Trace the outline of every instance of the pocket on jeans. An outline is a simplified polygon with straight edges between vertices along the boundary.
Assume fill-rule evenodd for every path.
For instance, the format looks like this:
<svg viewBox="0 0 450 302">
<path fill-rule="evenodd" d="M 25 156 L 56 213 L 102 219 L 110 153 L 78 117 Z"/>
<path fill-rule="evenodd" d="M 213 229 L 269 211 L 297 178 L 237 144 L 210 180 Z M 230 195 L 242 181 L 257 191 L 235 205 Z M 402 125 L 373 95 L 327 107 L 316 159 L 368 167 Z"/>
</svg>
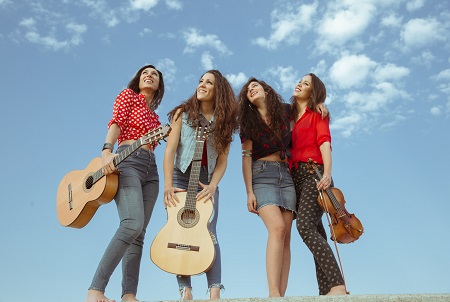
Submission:
<svg viewBox="0 0 450 302">
<path fill-rule="evenodd" d="M 266 165 L 263 163 L 255 163 L 257 164 L 253 164 L 252 169 L 253 176 L 254 175 L 260 173 L 266 170 Z"/>
</svg>

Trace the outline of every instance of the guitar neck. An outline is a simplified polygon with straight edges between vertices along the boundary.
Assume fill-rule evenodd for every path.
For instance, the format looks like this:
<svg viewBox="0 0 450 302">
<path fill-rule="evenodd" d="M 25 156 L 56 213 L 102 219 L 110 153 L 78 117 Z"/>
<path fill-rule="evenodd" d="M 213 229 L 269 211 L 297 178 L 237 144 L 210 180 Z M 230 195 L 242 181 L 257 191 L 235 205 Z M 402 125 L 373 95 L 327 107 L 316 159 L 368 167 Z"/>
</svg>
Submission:
<svg viewBox="0 0 450 302">
<path fill-rule="evenodd" d="M 201 163 L 203 154 L 203 150 L 205 141 L 203 140 L 197 140 L 196 143 L 193 160 L 192 159 L 190 177 L 188 187 L 186 198 L 185 206 L 190 209 L 194 210 L 196 206 L 196 199 L 198 184 L 200 176 Z"/>
<path fill-rule="evenodd" d="M 142 139 L 138 139 L 132 144 L 123 151 L 118 154 L 113 160 L 113 163 L 116 168 L 123 160 L 124 160 L 129 156 L 135 151 L 142 146 Z M 104 176 L 102 169 L 99 169 L 92 175 L 93 179 L 93 184 L 94 184 Z"/>
</svg>

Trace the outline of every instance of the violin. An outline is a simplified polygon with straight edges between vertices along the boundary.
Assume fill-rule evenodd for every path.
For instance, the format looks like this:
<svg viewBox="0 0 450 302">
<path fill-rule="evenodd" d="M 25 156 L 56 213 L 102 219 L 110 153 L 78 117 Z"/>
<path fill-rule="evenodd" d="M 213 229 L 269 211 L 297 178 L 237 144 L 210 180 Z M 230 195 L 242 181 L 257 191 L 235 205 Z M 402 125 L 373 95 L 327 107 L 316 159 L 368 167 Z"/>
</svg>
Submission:
<svg viewBox="0 0 450 302">
<path fill-rule="evenodd" d="M 328 187 L 325 191 L 325 195 L 321 190 L 319 193 L 318 202 L 324 212 L 328 213 L 331 219 L 330 224 L 331 235 L 331 240 L 340 243 L 351 243 L 359 239 L 359 238 L 363 233 L 364 229 L 358 218 L 353 214 L 348 213 L 345 207 L 345 201 L 343 193 L 338 188 L 332 187 Z M 315 172 L 320 179 L 322 179 L 322 175 L 311 158 L 308 158 L 308 168 L 311 174 Z"/>
</svg>

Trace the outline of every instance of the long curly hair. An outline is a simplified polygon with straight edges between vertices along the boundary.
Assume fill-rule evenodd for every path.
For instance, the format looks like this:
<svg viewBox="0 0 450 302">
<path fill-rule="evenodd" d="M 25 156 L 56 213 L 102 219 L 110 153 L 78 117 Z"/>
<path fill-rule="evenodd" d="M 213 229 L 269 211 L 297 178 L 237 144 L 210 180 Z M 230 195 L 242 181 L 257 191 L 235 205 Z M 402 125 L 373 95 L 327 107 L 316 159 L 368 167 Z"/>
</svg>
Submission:
<svg viewBox="0 0 450 302">
<path fill-rule="evenodd" d="M 253 141 L 257 141 L 259 137 L 258 133 L 261 133 L 268 125 L 272 131 L 272 135 L 277 139 L 280 139 L 281 130 L 284 124 L 284 119 L 283 98 L 269 85 L 264 81 L 251 77 L 243 86 L 238 96 L 238 120 L 241 133 L 247 138 Z M 267 118 L 269 125 L 266 124 L 263 119 L 256 106 L 251 103 L 247 97 L 248 87 L 251 82 L 257 82 L 262 86 L 266 94 Z"/>
<path fill-rule="evenodd" d="M 307 74 L 310 75 L 312 80 L 311 87 L 311 94 L 309 99 L 307 103 L 307 107 L 312 111 L 317 112 L 317 105 L 325 102 L 326 96 L 326 88 L 324 84 L 318 76 L 312 73 Z M 299 113 L 299 109 L 298 109 L 296 104 L 296 100 L 293 95 L 290 100 L 292 107 L 292 113 L 291 118 L 296 119 Z"/>
<path fill-rule="evenodd" d="M 162 72 L 158 70 L 152 65 L 145 65 L 139 69 L 129 83 L 127 88 L 131 89 L 136 93 L 140 93 L 139 84 L 142 71 L 147 68 L 152 68 L 156 70 L 158 72 L 159 76 L 159 84 L 157 90 L 156 90 L 152 101 L 150 105 L 150 109 L 154 111 L 157 109 L 161 102 L 164 95 L 164 81 Z"/>
<path fill-rule="evenodd" d="M 214 87 L 215 91 L 215 99 L 214 104 L 215 108 L 214 115 L 214 125 L 213 129 L 214 137 L 214 147 L 219 154 L 226 152 L 233 139 L 233 134 L 237 131 L 238 127 L 236 116 L 237 106 L 235 96 L 232 87 L 226 78 L 217 70 L 208 70 L 199 78 L 208 73 L 214 75 L 215 81 Z M 173 109 L 167 114 L 169 121 L 172 121 L 177 111 L 181 108 L 181 112 L 187 112 L 188 116 L 188 122 L 194 124 L 199 120 L 200 114 L 200 107 L 196 91 L 192 96 Z M 180 118 L 176 115 L 176 119 Z"/>
</svg>

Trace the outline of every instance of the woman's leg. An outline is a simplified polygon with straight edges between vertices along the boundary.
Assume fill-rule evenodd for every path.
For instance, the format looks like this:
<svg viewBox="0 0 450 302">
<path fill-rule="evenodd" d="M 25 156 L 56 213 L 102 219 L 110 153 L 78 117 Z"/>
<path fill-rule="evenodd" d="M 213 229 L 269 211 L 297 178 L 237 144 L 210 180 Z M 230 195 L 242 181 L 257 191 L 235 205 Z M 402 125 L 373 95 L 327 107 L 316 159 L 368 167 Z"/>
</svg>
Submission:
<svg viewBox="0 0 450 302">
<path fill-rule="evenodd" d="M 280 297 L 283 295 L 280 291 L 280 284 L 282 273 L 282 269 L 285 255 L 284 252 L 286 233 L 286 227 L 281 210 L 277 205 L 267 205 L 259 209 L 259 215 L 263 221 L 268 231 L 268 237 L 266 253 L 266 268 L 269 291 L 269 297 Z"/>
<path fill-rule="evenodd" d="M 344 281 L 333 253 L 326 239 L 323 235 L 324 230 L 319 230 L 324 227 L 321 222 L 323 211 L 320 207 L 317 201 L 318 192 L 314 178 L 304 166 L 300 165 L 299 168 L 294 170 L 293 178 L 298 196 L 298 205 L 297 228 L 300 235 L 304 242 L 310 250 L 314 257 L 316 265 L 316 274 L 318 279 L 319 293 L 322 295 L 328 293 L 330 289 L 337 286 L 344 285 Z"/>
<path fill-rule="evenodd" d="M 122 272 L 123 276 L 122 285 L 122 301 L 137 301 L 136 296 L 139 278 L 141 260 L 146 230 L 152 214 L 159 192 L 159 178 L 157 168 L 153 154 L 149 154 L 150 156 L 146 171 L 142 171 L 142 177 L 145 177 L 144 184 L 142 187 L 143 197 L 143 202 L 144 224 L 141 232 L 128 249 L 122 260 Z"/>
<path fill-rule="evenodd" d="M 282 214 L 285 226 L 285 231 L 286 231 L 285 235 L 283 253 L 283 260 L 282 265 L 280 282 L 279 287 L 281 296 L 284 298 L 287 287 L 290 268 L 291 257 L 290 246 L 291 231 L 294 214 L 290 211 L 282 210 Z"/>
<path fill-rule="evenodd" d="M 99 264 L 89 289 L 87 302 L 91 300 L 91 297 L 99 292 L 104 293 L 107 284 L 108 284 L 110 277 L 130 246 L 143 230 L 144 220 L 142 197 L 142 193 L 140 181 L 136 175 L 121 175 L 119 177 L 119 186 L 117 194 L 115 198 L 120 220 L 120 224 L 118 229 L 109 244 Z"/>
</svg>

